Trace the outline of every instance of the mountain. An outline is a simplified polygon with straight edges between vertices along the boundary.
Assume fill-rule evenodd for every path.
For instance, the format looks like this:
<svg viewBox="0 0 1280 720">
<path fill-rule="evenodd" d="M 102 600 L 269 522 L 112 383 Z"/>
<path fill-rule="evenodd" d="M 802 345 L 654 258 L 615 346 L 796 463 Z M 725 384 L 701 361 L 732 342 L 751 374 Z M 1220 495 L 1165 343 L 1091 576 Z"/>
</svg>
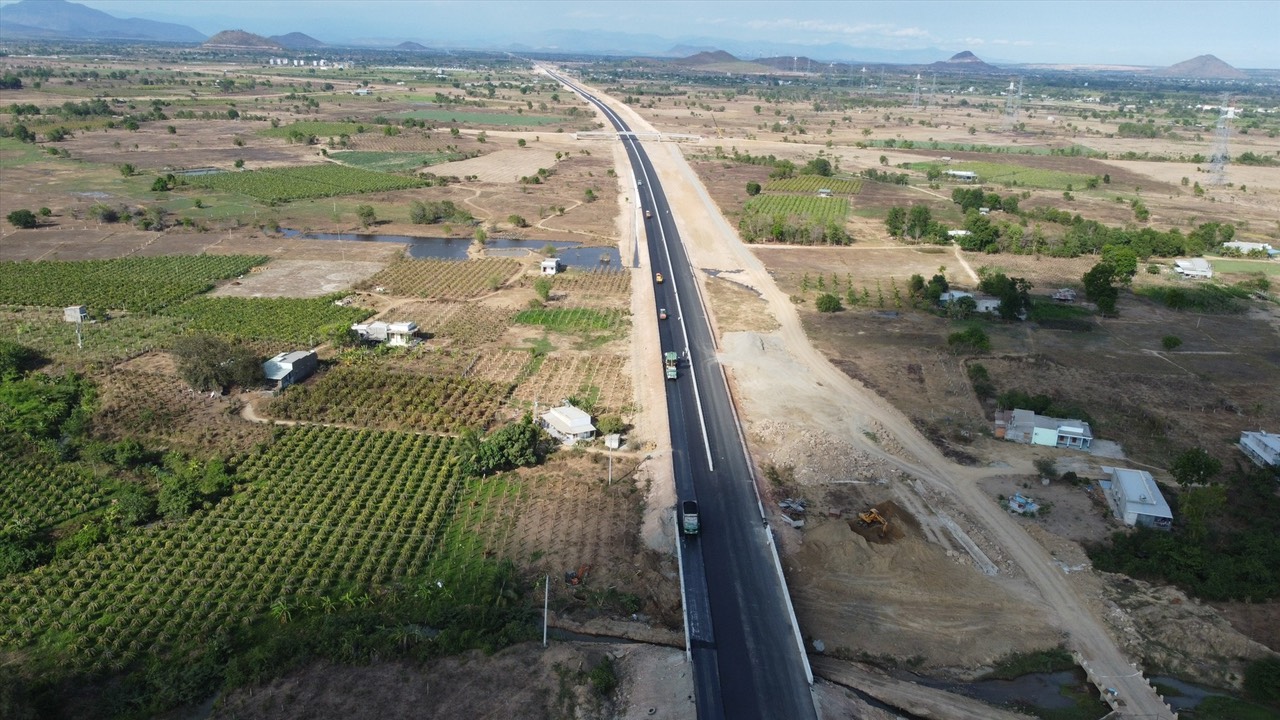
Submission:
<svg viewBox="0 0 1280 720">
<path fill-rule="evenodd" d="M 284 49 L 281 45 L 265 37 L 241 30 L 225 30 L 216 34 L 201 45 L 202 48 L 213 49 L 243 49 L 266 50 L 277 50 Z"/>
<path fill-rule="evenodd" d="M 321 49 L 328 47 L 325 43 L 303 33 L 297 32 L 293 32 L 283 35 L 271 36 L 269 39 L 285 49 L 296 50 Z"/>
<path fill-rule="evenodd" d="M 430 48 L 416 42 L 410 41 L 405 41 L 395 46 L 396 51 L 397 50 L 416 52 L 426 52 L 430 51 Z"/>
<path fill-rule="evenodd" d="M 954 55 L 946 61 L 937 61 L 925 67 L 929 70 L 936 72 L 965 72 L 979 74 L 1002 73 L 1001 69 L 985 62 L 969 51 L 963 51 Z"/>
<path fill-rule="evenodd" d="M 692 46 L 681 44 L 677 44 L 665 52 L 660 54 L 667 57 L 682 58 L 687 57 L 702 52 L 712 52 L 716 50 L 716 46 Z"/>
<path fill-rule="evenodd" d="M 1244 79 L 1248 76 L 1243 72 L 1224 62 L 1211 54 L 1205 54 L 1155 72 L 1159 75 L 1169 77 L 1197 79 Z"/>
<path fill-rule="evenodd" d="M 136 40 L 185 43 L 199 43 L 206 39 L 202 33 L 185 25 L 134 18 L 118 18 L 101 11 L 66 0 L 22 0 L 16 3 L 4 6 L 0 19 L 0 35 L 7 39 Z"/>
<path fill-rule="evenodd" d="M 687 57 L 673 61 L 672 63 L 689 66 L 701 66 L 725 63 L 736 63 L 740 60 L 728 52 L 718 50 L 711 51 L 703 51 Z"/>
</svg>

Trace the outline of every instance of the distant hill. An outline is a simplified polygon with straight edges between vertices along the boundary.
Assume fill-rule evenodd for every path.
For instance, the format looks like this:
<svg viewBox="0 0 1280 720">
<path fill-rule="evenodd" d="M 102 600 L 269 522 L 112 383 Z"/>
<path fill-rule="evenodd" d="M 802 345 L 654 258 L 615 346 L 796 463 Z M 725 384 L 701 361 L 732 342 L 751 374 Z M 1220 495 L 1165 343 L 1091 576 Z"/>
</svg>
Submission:
<svg viewBox="0 0 1280 720">
<path fill-rule="evenodd" d="M 985 62 L 969 51 L 963 51 L 954 55 L 946 61 L 939 61 L 926 66 L 928 70 L 938 72 L 998 73 L 1004 71 Z"/>
<path fill-rule="evenodd" d="M 683 58 L 702 52 L 714 52 L 716 48 L 708 46 L 694 46 L 679 44 L 672 47 L 668 50 L 660 54 L 661 56 Z"/>
<path fill-rule="evenodd" d="M 319 49 L 328 47 L 325 43 L 303 33 L 297 32 L 292 32 L 284 35 L 271 36 L 269 39 L 285 49 L 298 50 L 315 49 Z"/>
<path fill-rule="evenodd" d="M 183 25 L 136 18 L 122 19 L 92 8 L 65 0 L 22 0 L 16 3 L 4 6 L 0 18 L 0 35 L 7 39 L 141 40 L 163 42 L 198 43 L 205 40 L 205 36 L 193 28 Z"/>
<path fill-rule="evenodd" d="M 218 33 L 203 43 L 201 47 L 211 49 L 253 49 L 257 50 L 284 49 L 280 44 L 268 38 L 241 30 L 226 30 Z"/>
<path fill-rule="evenodd" d="M 410 41 L 405 41 L 395 46 L 395 49 L 404 51 L 419 52 L 425 52 L 430 51 L 430 48 L 416 42 Z"/>
<path fill-rule="evenodd" d="M 1159 75 L 1169 77 L 1199 79 L 1244 79 L 1248 76 L 1242 71 L 1230 65 L 1210 54 L 1205 54 L 1176 64 L 1155 73 Z"/>
<path fill-rule="evenodd" d="M 701 66 L 726 63 L 736 63 L 741 61 L 737 58 L 728 52 L 718 50 L 712 51 L 703 51 L 687 57 L 673 61 L 674 63 L 687 66 Z"/>
</svg>

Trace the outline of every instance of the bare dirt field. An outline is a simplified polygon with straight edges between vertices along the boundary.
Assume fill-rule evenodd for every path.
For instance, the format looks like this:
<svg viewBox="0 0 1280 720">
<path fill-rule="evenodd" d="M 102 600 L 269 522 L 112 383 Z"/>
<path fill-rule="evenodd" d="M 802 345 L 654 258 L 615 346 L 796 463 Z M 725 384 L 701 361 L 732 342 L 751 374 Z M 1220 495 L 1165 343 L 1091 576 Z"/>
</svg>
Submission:
<svg viewBox="0 0 1280 720">
<path fill-rule="evenodd" d="M 375 274 L 384 267 L 384 263 L 353 261 L 342 262 L 280 259 L 272 262 L 244 278 L 226 282 L 212 292 L 212 296 L 255 297 L 317 297 L 343 291 Z"/>
</svg>

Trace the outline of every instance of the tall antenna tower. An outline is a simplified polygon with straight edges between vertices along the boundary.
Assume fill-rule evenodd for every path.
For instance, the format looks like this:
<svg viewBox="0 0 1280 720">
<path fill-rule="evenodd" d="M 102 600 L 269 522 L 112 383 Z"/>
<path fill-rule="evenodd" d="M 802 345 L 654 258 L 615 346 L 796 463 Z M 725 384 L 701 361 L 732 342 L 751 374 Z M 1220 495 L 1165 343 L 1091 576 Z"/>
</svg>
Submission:
<svg viewBox="0 0 1280 720">
<path fill-rule="evenodd" d="M 864 65 L 861 70 L 862 78 L 862 89 L 865 94 L 866 86 L 866 77 L 867 69 Z"/>
<path fill-rule="evenodd" d="M 915 109 L 919 107 L 921 99 L 921 73 L 916 73 L 912 105 Z"/>
<path fill-rule="evenodd" d="M 1017 124 L 1017 120 L 1020 109 L 1022 89 L 1022 81 L 1020 77 L 1015 85 L 1012 79 L 1006 92 L 1005 114 L 1003 122 L 1004 129 L 1011 130 L 1015 128 Z"/>
<path fill-rule="evenodd" d="M 1210 158 L 1210 172 L 1212 176 L 1211 183 L 1215 186 L 1223 186 L 1226 181 L 1226 166 L 1229 161 L 1229 144 L 1230 122 L 1234 115 L 1229 103 L 1229 95 L 1223 94 L 1219 118 L 1216 125 L 1214 146 Z"/>
</svg>

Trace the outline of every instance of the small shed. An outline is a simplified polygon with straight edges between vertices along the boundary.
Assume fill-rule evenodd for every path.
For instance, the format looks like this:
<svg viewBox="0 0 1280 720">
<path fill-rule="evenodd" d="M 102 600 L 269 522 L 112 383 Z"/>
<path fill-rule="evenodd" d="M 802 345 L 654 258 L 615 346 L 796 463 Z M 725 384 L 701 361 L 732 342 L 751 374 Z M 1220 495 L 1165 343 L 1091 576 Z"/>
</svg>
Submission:
<svg viewBox="0 0 1280 720">
<path fill-rule="evenodd" d="M 1123 468 L 1103 466 L 1102 470 L 1110 477 L 1110 484 L 1106 491 L 1107 496 L 1117 515 L 1127 526 L 1143 526 L 1167 529 L 1171 526 L 1172 514 L 1168 504 L 1151 474 L 1145 471 Z"/>
<path fill-rule="evenodd" d="M 1269 243 L 1265 243 L 1238 241 L 1229 241 L 1223 243 L 1222 248 L 1227 249 L 1235 250 L 1247 256 L 1252 253 L 1260 254 L 1264 254 L 1269 257 L 1280 254 L 1280 250 L 1274 249 Z"/>
<path fill-rule="evenodd" d="M 277 390 L 282 390 L 310 376 L 317 369 L 318 359 L 315 351 L 295 351 L 279 354 L 266 361 L 263 365 L 265 379 Z"/>
<path fill-rule="evenodd" d="M 589 440 L 595 437 L 596 429 L 592 424 L 590 414 L 570 405 L 554 408 L 541 416 L 540 424 L 549 434 L 567 444 L 573 444 L 581 440 Z"/>
<path fill-rule="evenodd" d="M 77 305 L 64 308 L 64 322 L 80 323 L 86 321 L 88 316 L 86 306 L 82 305 Z"/>
<path fill-rule="evenodd" d="M 542 260 L 540 266 L 542 275 L 556 275 L 560 270 L 561 266 L 557 258 L 549 258 Z"/>
<path fill-rule="evenodd" d="M 970 231 L 963 229 L 954 229 L 947 231 L 948 238 L 957 238 L 966 237 L 972 234 Z"/>
<path fill-rule="evenodd" d="M 1055 291 L 1052 295 L 1052 299 L 1058 302 L 1065 303 L 1074 302 L 1077 296 L 1076 291 L 1070 288 L 1062 288 Z"/>
<path fill-rule="evenodd" d="M 1174 265 L 1174 271 L 1186 278 L 1213 278 L 1213 269 L 1209 262 L 1203 258 L 1193 258 L 1185 260 L 1175 260 Z"/>
<path fill-rule="evenodd" d="M 833 191 L 828 188 L 821 188 L 817 190 L 817 195 L 821 197 L 833 197 Z"/>
<path fill-rule="evenodd" d="M 1262 431 L 1246 431 L 1241 433 L 1239 447 L 1250 459 L 1261 467 L 1268 468 L 1280 469 L 1280 434 L 1269 433 Z"/>
</svg>

